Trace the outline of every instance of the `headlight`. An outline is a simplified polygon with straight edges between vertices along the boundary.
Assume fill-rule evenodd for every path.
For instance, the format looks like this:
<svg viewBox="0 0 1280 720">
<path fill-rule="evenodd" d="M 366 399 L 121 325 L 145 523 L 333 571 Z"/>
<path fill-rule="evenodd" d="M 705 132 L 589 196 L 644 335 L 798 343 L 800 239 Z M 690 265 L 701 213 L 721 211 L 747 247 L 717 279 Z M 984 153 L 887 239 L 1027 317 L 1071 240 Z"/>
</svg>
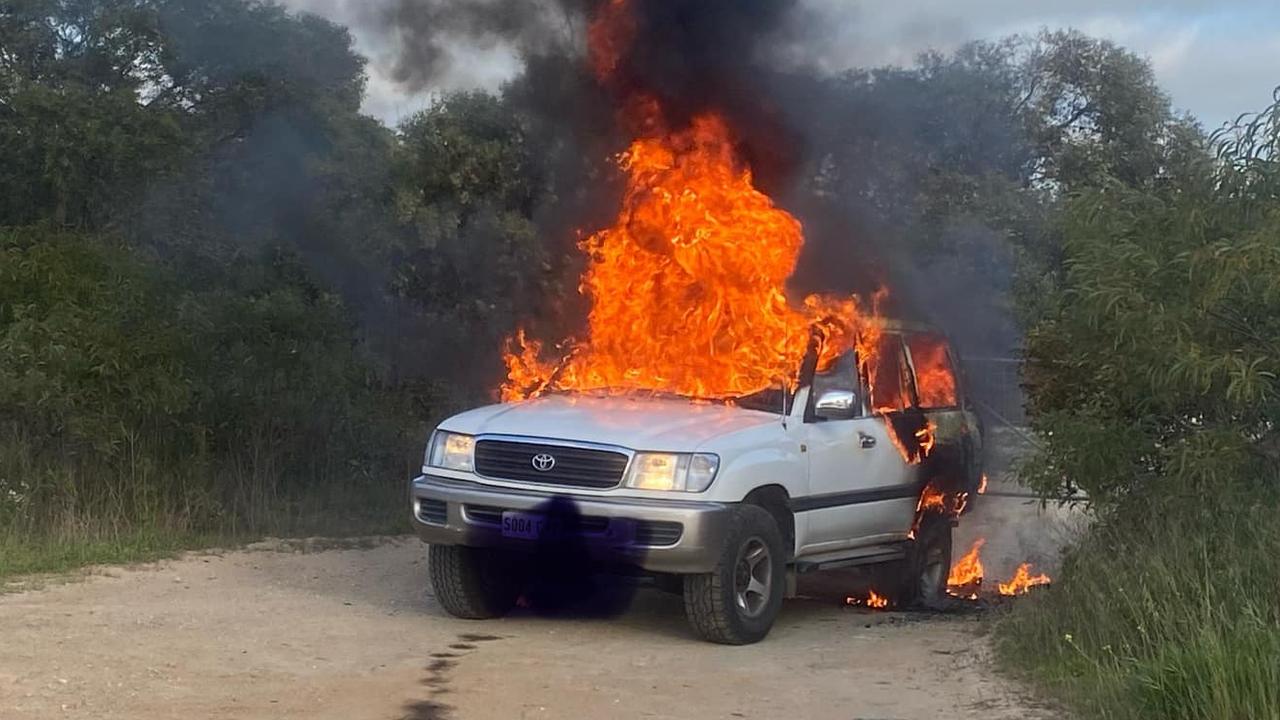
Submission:
<svg viewBox="0 0 1280 720">
<path fill-rule="evenodd" d="M 693 454 L 637 453 L 634 457 L 624 483 L 625 487 L 647 490 L 666 491 L 703 492 L 710 486 L 718 470 L 719 457 L 712 454 Z"/>
<path fill-rule="evenodd" d="M 475 440 L 472 436 L 442 431 L 436 431 L 433 435 L 428 448 L 425 459 L 425 466 L 430 467 L 469 472 L 474 470 L 474 452 Z"/>
</svg>

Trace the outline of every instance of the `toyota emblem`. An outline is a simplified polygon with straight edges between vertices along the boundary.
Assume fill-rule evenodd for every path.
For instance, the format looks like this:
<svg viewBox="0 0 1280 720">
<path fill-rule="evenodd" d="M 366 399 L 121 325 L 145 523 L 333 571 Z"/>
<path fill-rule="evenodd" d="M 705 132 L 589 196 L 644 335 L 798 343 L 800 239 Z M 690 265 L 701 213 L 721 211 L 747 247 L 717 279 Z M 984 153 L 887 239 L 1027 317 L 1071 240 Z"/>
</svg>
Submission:
<svg viewBox="0 0 1280 720">
<path fill-rule="evenodd" d="M 541 453 L 533 456 L 531 463 L 533 468 L 541 472 L 547 472 L 553 469 L 556 464 L 556 460 L 554 456 L 546 453 Z"/>
</svg>

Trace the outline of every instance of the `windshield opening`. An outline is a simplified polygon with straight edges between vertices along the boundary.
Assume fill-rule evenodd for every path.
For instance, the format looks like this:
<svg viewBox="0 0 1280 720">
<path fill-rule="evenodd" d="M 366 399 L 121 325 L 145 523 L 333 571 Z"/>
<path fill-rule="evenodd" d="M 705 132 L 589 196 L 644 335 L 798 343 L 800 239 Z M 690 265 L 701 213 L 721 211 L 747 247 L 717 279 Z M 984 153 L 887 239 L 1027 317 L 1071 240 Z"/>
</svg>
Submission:
<svg viewBox="0 0 1280 720">
<path fill-rule="evenodd" d="M 784 413 L 784 401 L 786 411 L 794 405 L 795 392 L 778 387 L 773 387 L 748 395 L 737 398 L 731 401 L 733 405 L 747 409 L 767 412 L 780 415 Z"/>
</svg>

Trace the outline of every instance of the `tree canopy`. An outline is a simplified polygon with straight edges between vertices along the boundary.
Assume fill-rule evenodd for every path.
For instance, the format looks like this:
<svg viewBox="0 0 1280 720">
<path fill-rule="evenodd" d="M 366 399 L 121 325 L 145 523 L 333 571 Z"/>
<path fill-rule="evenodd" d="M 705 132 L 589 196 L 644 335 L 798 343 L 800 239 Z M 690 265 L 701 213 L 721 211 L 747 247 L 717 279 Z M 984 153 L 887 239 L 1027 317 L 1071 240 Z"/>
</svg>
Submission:
<svg viewBox="0 0 1280 720">
<path fill-rule="evenodd" d="M 305 477 L 323 456 L 335 478 L 352 470 L 339 458 L 412 458 L 402 440 L 443 411 L 489 398 L 499 382 L 501 339 L 524 322 L 571 334 L 581 320 L 576 239 L 615 213 L 614 137 L 575 135 L 607 123 L 563 102 L 585 78 L 563 58 L 538 57 L 500 93 L 448 93 L 396 129 L 359 114 L 367 78 L 348 31 L 316 17 L 249 0 L 14 0 L 0 8 L 0 206 L 7 288 L 0 295 L 0 403 L 14 457 L 53 487 L 93 487 L 65 458 L 120 467 L 124 447 L 146 434 L 155 468 L 190 452 L 205 453 L 209 507 L 245 507 L 220 474 L 246 463 L 243 446 L 269 447 L 260 478 Z M 1171 462 L 1172 440 L 1227 442 L 1249 458 L 1271 420 L 1271 351 L 1238 344 L 1268 333 L 1271 289 L 1245 268 L 1267 267 L 1264 154 L 1265 121 L 1210 153 L 1193 120 L 1173 116 L 1145 61 L 1108 42 L 1067 31 L 969 44 L 951 54 L 928 53 L 912 66 L 856 69 L 832 78 L 779 71 L 777 100 L 796 129 L 789 176 L 762 173 L 781 203 L 804 219 L 809 240 L 795 282 L 804 289 L 841 289 L 862 266 L 981 348 L 1015 351 L 1021 322 L 1031 325 L 1032 401 L 1045 433 L 1090 432 L 1126 453 L 1094 491 L 1120 479 L 1121 465 L 1152 477 Z M 1096 470 L 1063 449 L 1040 482 Z M 169 470 L 174 498 L 192 474 Z M 42 428 L 53 444 L 34 443 L 21 429 Z M 377 407 L 393 407 L 380 424 L 367 420 Z"/>
<path fill-rule="evenodd" d="M 1117 179 L 1073 196 L 1061 221 L 1065 272 L 1061 286 L 1053 293 L 1048 314 L 1033 326 L 1029 339 L 1028 377 L 1036 422 L 1047 444 L 1033 475 L 1046 493 L 1080 486 L 1099 502 L 1172 493 L 1207 498 L 1237 482 L 1274 481 L 1280 455 L 1275 426 L 1280 415 L 1280 217 L 1280 108 L 1274 106 L 1246 123 L 1213 139 L 1213 157 L 1205 155 L 1171 184 L 1130 186 Z"/>
</svg>

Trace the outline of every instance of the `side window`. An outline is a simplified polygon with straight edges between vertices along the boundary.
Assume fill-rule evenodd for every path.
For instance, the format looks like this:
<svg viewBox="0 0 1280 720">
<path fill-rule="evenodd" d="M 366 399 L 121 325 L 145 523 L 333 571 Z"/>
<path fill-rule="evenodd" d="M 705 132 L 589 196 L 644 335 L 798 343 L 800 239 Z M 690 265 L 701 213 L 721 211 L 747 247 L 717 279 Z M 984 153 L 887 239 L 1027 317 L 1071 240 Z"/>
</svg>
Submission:
<svg viewBox="0 0 1280 720">
<path fill-rule="evenodd" d="M 868 383 L 870 387 L 871 406 L 876 413 L 888 413 L 903 410 L 910 404 L 907 388 L 907 369 L 900 336 L 886 332 L 881 336 L 875 357 L 868 367 Z"/>
<path fill-rule="evenodd" d="M 858 391 L 858 376 L 856 368 L 856 361 L 854 353 L 850 352 L 841 356 L 829 367 L 816 373 L 813 382 L 813 398 L 821 397 L 824 393 L 834 391 Z"/>
<path fill-rule="evenodd" d="M 958 393 L 955 373 L 945 340 L 937 335 L 925 334 L 918 334 L 908 337 L 907 344 L 915 374 L 915 384 L 920 406 L 925 409 L 953 407 L 958 405 Z"/>
</svg>

